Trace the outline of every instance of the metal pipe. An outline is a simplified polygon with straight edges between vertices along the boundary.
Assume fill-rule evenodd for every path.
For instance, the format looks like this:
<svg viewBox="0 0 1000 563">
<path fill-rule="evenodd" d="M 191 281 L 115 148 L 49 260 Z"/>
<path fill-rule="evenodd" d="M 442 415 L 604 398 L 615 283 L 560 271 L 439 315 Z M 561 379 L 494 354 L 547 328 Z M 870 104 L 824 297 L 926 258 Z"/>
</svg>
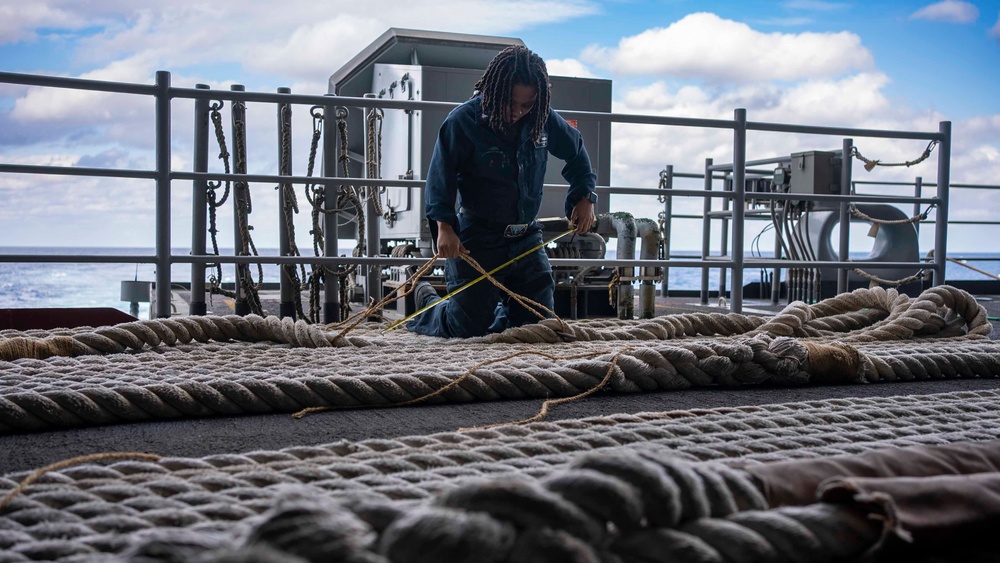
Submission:
<svg viewBox="0 0 1000 563">
<path fill-rule="evenodd" d="M 412 258 L 366 257 L 254 256 L 178 255 L 170 257 L 174 264 L 206 263 L 243 264 L 263 263 L 268 264 L 322 264 L 332 267 L 346 264 L 409 265 L 422 265 L 428 260 L 420 257 Z M 45 255 L 34 254 L 30 255 L 0 255 L 0 263 L 95 263 L 156 264 L 156 255 L 103 255 L 55 254 Z M 834 261 L 754 260 L 753 265 L 763 267 L 803 267 L 846 268 L 870 266 L 885 268 L 916 268 L 928 266 L 925 262 L 898 262 L 856 261 L 844 262 Z M 553 266 L 566 266 L 596 268 L 608 267 L 658 268 L 662 266 L 663 260 L 593 259 L 549 259 Z M 719 259 L 708 262 L 692 258 L 692 260 L 671 260 L 673 267 L 682 268 L 701 268 L 709 264 L 713 267 L 732 267 L 732 261 Z M 970 257 L 965 260 L 996 260 L 993 258 L 978 258 Z M 436 265 L 445 266 L 445 260 L 439 260 Z"/>
<path fill-rule="evenodd" d="M 153 170 L 128 170 L 90 167 L 39 165 L 0 164 L 0 173 L 61 175 L 87 177 L 98 177 L 144 179 L 157 179 L 157 172 Z M 176 179 L 193 179 L 191 178 L 172 178 Z"/>
<path fill-rule="evenodd" d="M 703 203 L 702 254 L 702 260 L 708 259 L 710 253 L 711 211 L 712 201 L 711 197 L 705 197 Z M 700 305 L 707 305 L 708 301 L 709 287 L 709 268 L 703 266 L 700 295 Z M 706 158 L 705 162 L 704 187 L 704 193 L 712 192 L 713 176 L 710 170 L 713 163 L 713 158 Z"/>
<path fill-rule="evenodd" d="M 727 198 L 722 200 L 721 228 L 720 245 L 720 256 L 729 256 L 729 224 L 731 216 L 731 199 Z M 719 268 L 719 294 L 720 298 L 725 296 L 727 284 L 727 268 Z M 723 190 L 732 196 L 733 188 L 732 177 L 728 176 L 723 182 Z"/>
<path fill-rule="evenodd" d="M 941 133 L 936 133 L 869 129 L 836 127 L 810 126 L 774 123 L 748 122 L 746 127 L 750 130 L 776 132 L 783 132 L 820 135 L 845 136 L 851 135 L 861 137 L 927 140 L 941 140 Z"/>
<path fill-rule="evenodd" d="M 277 108 L 277 126 L 279 175 L 290 176 L 292 168 L 292 106 L 287 103 L 278 103 Z M 295 319 L 294 293 L 298 291 L 294 283 L 295 266 L 283 266 L 280 270 L 280 291 L 279 318 L 289 317 Z M 279 186 L 278 195 L 278 206 L 279 254 L 283 256 L 292 255 L 289 233 L 289 219 L 286 207 L 291 205 L 286 196 L 286 191 L 291 185 L 282 182 Z M 291 94 L 291 89 L 287 87 L 278 87 L 277 92 L 283 94 Z"/>
<path fill-rule="evenodd" d="M 850 196 L 852 175 L 853 138 L 844 138 L 842 144 L 840 196 Z M 849 261 L 849 238 L 850 228 L 849 205 L 847 199 L 839 202 L 839 223 L 840 227 L 839 238 L 839 249 L 838 258 L 842 261 Z M 847 293 L 848 289 L 848 269 L 839 269 L 837 280 L 837 294 Z"/>
<path fill-rule="evenodd" d="M 780 300 L 780 289 L 782 268 L 779 266 L 773 267 L 770 290 L 771 288 L 771 306 L 777 306 Z M 774 255 L 776 259 L 780 259 L 782 254 L 782 247 L 781 242 L 778 237 L 778 233 L 776 233 L 775 240 L 775 246 Z"/>
<path fill-rule="evenodd" d="M 624 212 L 604 214 L 597 218 L 597 223 L 594 230 L 600 234 L 613 235 L 617 238 L 616 255 L 634 258 L 637 227 L 636 222 L 632 215 Z M 620 267 L 619 277 L 627 278 L 619 282 L 618 288 L 617 311 L 618 319 L 632 319 L 634 315 L 634 290 L 632 283 L 635 273 L 634 268 Z"/>
<path fill-rule="evenodd" d="M 192 180 L 192 232 L 191 255 L 207 255 L 206 243 L 207 221 L 207 197 L 208 185 L 206 180 Z M 197 172 L 207 172 L 209 156 L 209 99 L 197 99 L 194 104 L 194 139 L 193 170 Z M 208 312 L 205 298 L 205 264 L 191 263 L 191 299 L 189 306 L 189 315 L 204 315 Z M 208 85 L 197 83 L 196 88 L 209 89 Z"/>
<path fill-rule="evenodd" d="M 248 187 L 245 175 L 247 171 L 246 160 L 246 145 L 245 128 L 240 124 L 245 124 L 246 115 L 245 106 L 242 102 L 236 102 L 231 105 L 231 125 L 233 149 L 233 172 L 240 178 L 234 181 L 232 194 L 234 210 L 234 253 L 243 256 L 249 256 L 249 248 L 248 241 L 244 239 L 240 218 L 243 211 L 247 206 L 247 193 Z M 234 313 L 243 317 L 251 312 L 245 289 L 240 281 L 250 276 L 248 264 L 237 264 L 236 273 Z M 230 89 L 241 92 L 246 89 L 243 85 L 233 84 Z"/>
<path fill-rule="evenodd" d="M 170 171 L 171 149 L 171 77 L 168 71 L 156 71 L 155 115 L 156 203 L 156 220 L 155 224 L 156 238 L 156 291 L 156 317 L 161 318 L 171 317 L 171 213 L 170 204 L 171 198 Z"/>
<path fill-rule="evenodd" d="M 657 223 L 651 219 L 645 218 L 635 219 L 637 230 L 637 235 L 641 239 L 640 254 L 640 259 L 647 260 L 655 260 L 659 258 L 659 250 L 661 238 L 659 227 Z M 655 314 L 655 286 L 652 279 L 657 275 L 657 270 L 661 271 L 663 276 L 666 277 L 666 268 L 646 268 L 641 269 L 639 304 L 639 318 L 653 318 Z"/>
<path fill-rule="evenodd" d="M 672 198 L 671 191 L 673 187 L 674 169 L 673 165 L 667 165 L 664 172 L 664 188 L 667 192 L 664 196 L 663 242 L 664 248 L 664 257 L 668 259 L 671 254 L 671 234 L 673 213 L 672 210 Z M 668 296 L 669 286 L 669 268 L 665 266 L 662 270 L 661 295 L 665 297 Z"/>
<path fill-rule="evenodd" d="M 939 203 L 936 211 L 935 234 L 935 258 L 934 286 L 943 285 L 945 281 L 945 274 L 947 262 L 947 230 L 950 196 L 949 191 L 952 125 L 951 121 L 943 121 L 938 124 L 941 137 L 938 150 L 937 188 Z"/>
<path fill-rule="evenodd" d="M 734 185 L 733 218 L 732 253 L 734 263 L 731 300 L 731 312 L 742 313 L 743 305 L 745 231 L 744 216 L 746 202 L 745 185 L 746 152 L 747 130 L 747 109 L 739 108 L 734 111 L 734 118 L 736 125 L 734 129 L 734 163 L 733 180 Z"/>
<path fill-rule="evenodd" d="M 75 89 L 104 92 L 149 95 L 156 95 L 159 91 L 159 85 L 149 85 L 75 78 L 58 77 L 30 74 L 6 72 L 0 72 L 0 83 L 19 84 L 23 85 Z"/>
</svg>

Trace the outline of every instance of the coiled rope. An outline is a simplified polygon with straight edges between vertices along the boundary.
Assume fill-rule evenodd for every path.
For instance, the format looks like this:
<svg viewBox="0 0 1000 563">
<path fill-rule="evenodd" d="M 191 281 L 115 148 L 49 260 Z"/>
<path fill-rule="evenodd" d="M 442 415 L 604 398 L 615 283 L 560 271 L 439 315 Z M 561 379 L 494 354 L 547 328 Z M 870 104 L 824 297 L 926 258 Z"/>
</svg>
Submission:
<svg viewBox="0 0 1000 563">
<path fill-rule="evenodd" d="M 63 468 L 43 476 L 0 511 L 0 542 L 14 559 L 73 560 L 87 554 L 120 553 L 125 561 L 366 561 L 370 562 L 643 561 L 852 561 L 876 548 L 889 532 L 903 533 L 889 503 L 873 507 L 840 502 L 817 502 L 811 488 L 797 499 L 769 495 L 766 478 L 798 479 L 797 470 L 815 471 L 817 464 L 881 468 L 896 459 L 940 458 L 938 466 L 890 465 L 869 475 L 876 477 L 936 477 L 997 469 L 998 441 L 961 444 L 956 458 L 952 446 L 885 449 L 901 432 L 877 430 L 882 439 L 857 446 L 863 454 L 796 463 L 755 463 L 760 453 L 711 447 L 700 435 L 707 424 L 731 424 L 717 432 L 726 442 L 749 444 L 747 436 L 775 423 L 788 429 L 788 413 L 798 413 L 804 423 L 792 434 L 799 438 L 769 443 L 780 455 L 813 456 L 844 452 L 845 441 L 828 428 L 831 417 L 852 416 L 862 404 L 834 404 L 843 400 L 758 407 L 748 417 L 732 416 L 734 409 L 707 411 L 698 416 L 664 413 L 659 420 L 624 415 L 508 429 L 509 434 L 493 430 L 459 441 L 454 434 L 365 442 L 193 459 L 171 458 Z M 941 444 L 947 435 L 925 422 L 943 413 L 979 412 L 995 418 L 998 394 L 962 393 L 919 398 L 923 412 L 905 408 L 914 398 L 882 400 L 895 417 L 929 442 Z M 580 442 L 590 453 L 574 453 L 566 440 L 592 429 L 607 436 L 606 442 Z M 715 461 L 725 457 L 740 458 L 745 470 Z M 998 427 L 981 419 L 966 421 L 990 430 Z M 940 507 L 948 504 L 950 495 L 941 495 Z"/>
<path fill-rule="evenodd" d="M 696 313 L 664 316 L 648 320 L 580 322 L 570 325 L 560 320 L 546 320 L 482 338 L 484 343 L 561 343 L 568 338 L 574 341 L 663 340 L 697 336 L 753 336 L 762 334 L 803 338 L 836 339 L 842 342 L 867 342 L 925 337 L 986 337 L 992 330 L 983 307 L 968 292 L 949 286 L 937 286 L 927 290 L 914 300 L 897 291 L 880 288 L 859 289 L 811 305 L 795 301 L 770 319 L 733 313 Z M 0 360 L 120 353 L 149 347 L 215 341 L 271 342 L 309 348 L 378 345 L 380 339 L 361 336 L 332 335 L 304 321 L 287 318 L 227 315 L 223 316 L 196 316 L 139 321 L 94 329 L 42 337 L 18 335 L 12 331 L 0 332 Z"/>
<path fill-rule="evenodd" d="M 308 409 L 537 398 L 569 397 L 598 391 L 633 392 L 692 388 L 698 386 L 793 385 L 997 376 L 1000 372 L 1000 346 L 985 337 L 991 327 L 976 300 L 953 288 L 938 287 L 914 300 L 888 289 L 861 290 L 811 306 L 796 302 L 772 319 L 729 314 L 675 315 L 640 321 L 599 320 L 570 322 L 561 327 L 554 319 L 481 338 L 444 340 L 404 333 L 381 337 L 377 328 L 360 329 L 347 336 L 334 335 L 308 323 L 257 317 L 186 317 L 56 333 L 4 333 L 0 348 L 0 433 L 154 419 L 270 412 L 298 412 Z M 149 348 L 155 353 L 121 353 Z M 539 354 L 539 344 L 545 344 L 548 354 Z"/>
</svg>

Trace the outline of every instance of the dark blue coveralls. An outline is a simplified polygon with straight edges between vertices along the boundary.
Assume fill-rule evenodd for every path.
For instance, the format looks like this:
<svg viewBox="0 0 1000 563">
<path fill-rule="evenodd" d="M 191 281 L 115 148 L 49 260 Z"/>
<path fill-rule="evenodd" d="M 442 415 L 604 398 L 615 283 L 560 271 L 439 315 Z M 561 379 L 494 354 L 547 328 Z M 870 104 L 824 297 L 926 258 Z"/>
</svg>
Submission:
<svg viewBox="0 0 1000 563">
<path fill-rule="evenodd" d="M 580 133 L 554 111 L 550 111 L 543 135 L 537 141 L 528 137 L 536 108 L 519 121 L 516 136 L 506 137 L 492 130 L 482 110 L 480 95 L 453 109 L 441 126 L 426 178 L 425 213 L 436 232 L 436 221 L 450 223 L 470 254 L 487 272 L 542 242 L 541 226 L 537 220 L 542 198 L 542 187 L 549 153 L 565 161 L 562 175 L 570 185 L 565 202 L 566 216 L 570 215 L 575 204 L 595 190 L 596 179 Z M 536 317 L 512 300 L 499 306 L 501 290 L 484 279 L 410 321 L 406 326 L 413 332 L 440 337 L 473 337 L 536 321 Z M 494 277 L 512 291 L 553 309 L 554 282 L 546 252 L 542 248 L 495 273 Z M 448 292 L 452 291 L 481 275 L 461 258 L 451 258 L 446 261 L 445 276 Z"/>
</svg>

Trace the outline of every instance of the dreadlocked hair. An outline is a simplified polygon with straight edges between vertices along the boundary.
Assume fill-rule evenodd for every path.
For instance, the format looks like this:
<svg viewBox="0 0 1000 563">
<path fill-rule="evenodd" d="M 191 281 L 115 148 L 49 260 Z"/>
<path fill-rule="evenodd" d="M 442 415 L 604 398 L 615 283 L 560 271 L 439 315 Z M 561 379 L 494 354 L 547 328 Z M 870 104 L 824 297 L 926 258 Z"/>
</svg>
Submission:
<svg viewBox="0 0 1000 563">
<path fill-rule="evenodd" d="M 513 124 L 507 122 L 505 116 L 513 102 L 512 93 L 513 85 L 518 84 L 534 87 L 537 92 L 537 100 L 526 118 L 531 118 L 529 134 L 531 139 L 538 141 L 543 133 L 550 109 L 550 86 L 546 65 L 541 58 L 525 46 L 511 45 L 502 50 L 489 64 L 483 75 L 475 85 L 474 90 L 481 93 L 483 112 L 487 117 L 490 127 L 499 132 L 510 135 L 513 131 Z"/>
</svg>

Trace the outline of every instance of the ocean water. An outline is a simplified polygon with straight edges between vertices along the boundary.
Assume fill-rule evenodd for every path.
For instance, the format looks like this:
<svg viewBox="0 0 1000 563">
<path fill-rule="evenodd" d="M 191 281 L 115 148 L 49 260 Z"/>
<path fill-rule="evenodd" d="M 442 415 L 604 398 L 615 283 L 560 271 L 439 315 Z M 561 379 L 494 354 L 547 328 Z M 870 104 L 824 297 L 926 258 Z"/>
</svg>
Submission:
<svg viewBox="0 0 1000 563">
<path fill-rule="evenodd" d="M 134 280 L 155 281 L 155 267 L 151 264 L 80 263 L 22 263 L 0 262 L 0 308 L 81 307 L 113 307 L 128 313 L 129 303 L 120 300 L 120 282 Z M 112 255 L 140 256 L 153 254 L 152 249 L 132 248 L 59 248 L 37 247 L 0 247 L 0 255 L 43 255 L 47 254 Z M 674 290 L 698 290 L 701 284 L 701 268 L 673 268 L 669 269 L 669 289 Z M 963 257 L 988 258 L 969 262 L 973 267 L 1000 275 L 1000 253 L 965 253 Z M 949 261 L 946 272 L 946 280 L 979 280 L 987 277 Z M 174 264 L 171 273 L 172 281 L 182 283 L 190 282 L 190 264 Z M 278 282 L 278 266 L 264 264 L 264 282 Z M 748 268 L 743 276 L 746 283 L 758 281 L 760 276 L 758 268 Z M 233 282 L 235 270 L 231 264 L 223 267 L 223 282 Z M 710 288 L 718 289 L 718 270 L 710 270 Z M 148 318 L 148 304 L 144 303 L 140 305 L 140 318 Z M 277 255 L 277 249 L 261 249 L 261 255 Z M 175 248 L 174 253 L 180 255 L 187 254 L 187 250 Z M 343 247 L 340 254 L 350 254 L 351 247 Z M 613 247 L 607 258 L 613 258 Z M 851 257 L 862 258 L 865 254 Z"/>
</svg>

